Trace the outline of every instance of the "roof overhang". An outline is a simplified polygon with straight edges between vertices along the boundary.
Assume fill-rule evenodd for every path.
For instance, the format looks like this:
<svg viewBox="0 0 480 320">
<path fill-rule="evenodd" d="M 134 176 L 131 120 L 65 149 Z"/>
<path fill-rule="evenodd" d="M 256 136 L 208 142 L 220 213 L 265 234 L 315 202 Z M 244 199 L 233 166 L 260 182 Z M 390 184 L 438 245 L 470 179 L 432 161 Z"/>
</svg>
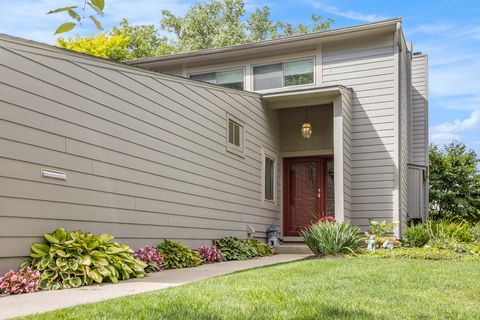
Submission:
<svg viewBox="0 0 480 320">
<path fill-rule="evenodd" d="M 163 56 L 139 59 L 128 61 L 125 63 L 150 69 L 150 68 L 170 66 L 177 64 L 199 65 L 220 59 L 224 62 L 229 61 L 243 60 L 249 57 L 259 57 L 271 55 L 271 50 L 278 50 L 287 53 L 293 53 L 299 50 L 304 51 L 310 47 L 314 50 L 317 44 L 328 41 L 355 38 L 361 36 L 365 36 L 390 31 L 395 31 L 401 21 L 400 17 L 386 20 L 365 24 L 300 35 L 246 44 L 188 52 Z"/>
<path fill-rule="evenodd" d="M 263 101 L 264 105 L 272 109 L 278 109 L 309 106 L 332 103 L 336 97 L 351 90 L 345 86 L 337 85 L 333 86 L 317 87 L 305 89 L 297 89 L 286 91 L 267 93 L 261 95 L 261 100 Z"/>
</svg>

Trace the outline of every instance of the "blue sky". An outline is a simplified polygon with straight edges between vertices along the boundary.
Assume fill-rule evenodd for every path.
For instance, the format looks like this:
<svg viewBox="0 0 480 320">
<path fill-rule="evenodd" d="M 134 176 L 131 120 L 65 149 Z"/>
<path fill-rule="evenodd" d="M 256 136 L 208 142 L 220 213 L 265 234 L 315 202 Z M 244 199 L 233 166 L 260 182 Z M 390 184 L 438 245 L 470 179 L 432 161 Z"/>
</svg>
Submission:
<svg viewBox="0 0 480 320">
<path fill-rule="evenodd" d="M 271 8 L 272 19 L 292 22 L 309 24 L 309 17 L 314 13 L 335 19 L 334 28 L 364 23 L 392 17 L 402 17 L 406 38 L 413 41 L 414 51 L 421 51 L 429 55 L 430 105 L 430 138 L 433 143 L 443 144 L 455 139 L 464 142 L 480 154 L 480 4 L 479 0 L 463 1 L 458 0 L 412 1 L 408 0 L 396 1 L 365 0 L 361 1 L 327 0 L 264 1 L 246 0 L 247 13 L 260 6 L 267 5 Z M 45 12 L 63 5 L 78 4 L 81 0 L 24 0 L 20 1 L 0 0 L 0 32 L 52 44 L 56 41 L 53 32 L 58 25 L 68 20 L 64 15 L 48 16 Z M 106 14 L 101 21 L 107 29 L 116 24 L 124 17 L 134 24 L 157 24 L 161 17 L 160 10 L 167 9 L 177 14 L 183 14 L 194 1 L 175 0 L 106 0 Z M 78 28 L 73 33 L 87 34 L 96 31 L 90 22 Z"/>
</svg>

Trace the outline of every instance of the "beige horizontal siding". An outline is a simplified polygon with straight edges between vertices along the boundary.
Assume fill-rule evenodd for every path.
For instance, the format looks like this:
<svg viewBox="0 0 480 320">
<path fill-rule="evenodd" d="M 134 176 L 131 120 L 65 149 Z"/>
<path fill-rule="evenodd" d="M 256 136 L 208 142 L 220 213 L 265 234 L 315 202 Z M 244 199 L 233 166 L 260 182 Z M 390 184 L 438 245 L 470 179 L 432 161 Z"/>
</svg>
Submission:
<svg viewBox="0 0 480 320">
<path fill-rule="evenodd" d="M 350 158 L 349 196 L 351 212 L 350 217 L 351 222 L 364 227 L 368 226 L 368 218 L 393 220 L 394 205 L 393 193 L 394 189 L 395 163 L 394 165 L 396 133 L 394 129 L 395 109 L 395 92 L 394 88 L 395 74 L 395 67 L 393 33 L 383 34 L 346 41 L 341 40 L 324 43 L 322 47 L 323 58 L 322 83 L 326 85 L 340 84 L 352 88 L 351 111 L 350 123 L 352 128 L 348 133 L 350 137 Z"/>
<path fill-rule="evenodd" d="M 412 109 L 411 140 L 411 155 L 410 162 L 414 164 L 426 166 L 428 165 L 428 93 L 427 89 L 428 75 L 428 63 L 426 55 L 414 55 L 412 63 Z"/>
<path fill-rule="evenodd" d="M 256 237 L 265 237 L 267 225 L 280 222 L 280 211 L 274 207 L 261 207 L 261 147 L 279 151 L 279 142 L 276 121 L 262 105 L 258 95 L 218 87 L 142 70 L 32 43 L 23 43 L 8 37 L 1 37 L 0 43 L 0 222 L 3 231 L 0 235 L 0 271 L 13 267 L 28 253 L 30 243 L 40 240 L 42 234 L 60 227 L 110 234 L 135 248 L 142 245 L 153 245 L 167 238 L 181 240 L 192 246 L 211 243 L 211 240 L 230 235 L 244 237 L 249 223 L 257 230 Z M 245 152 L 243 157 L 226 152 L 226 117 L 229 113 L 245 122 Z M 41 178 L 42 167 L 66 172 L 67 180 L 61 181 Z"/>
</svg>

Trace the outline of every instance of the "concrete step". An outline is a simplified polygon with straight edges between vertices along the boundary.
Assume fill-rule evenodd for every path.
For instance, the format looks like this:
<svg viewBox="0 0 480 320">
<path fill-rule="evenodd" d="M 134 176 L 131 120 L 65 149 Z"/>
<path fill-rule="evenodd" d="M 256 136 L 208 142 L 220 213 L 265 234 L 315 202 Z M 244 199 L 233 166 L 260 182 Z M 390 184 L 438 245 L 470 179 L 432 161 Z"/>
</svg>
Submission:
<svg viewBox="0 0 480 320">
<path fill-rule="evenodd" d="M 301 243 L 302 244 L 282 244 L 278 246 L 274 246 L 273 249 L 275 254 L 313 254 L 312 252 L 305 244 Z"/>
</svg>

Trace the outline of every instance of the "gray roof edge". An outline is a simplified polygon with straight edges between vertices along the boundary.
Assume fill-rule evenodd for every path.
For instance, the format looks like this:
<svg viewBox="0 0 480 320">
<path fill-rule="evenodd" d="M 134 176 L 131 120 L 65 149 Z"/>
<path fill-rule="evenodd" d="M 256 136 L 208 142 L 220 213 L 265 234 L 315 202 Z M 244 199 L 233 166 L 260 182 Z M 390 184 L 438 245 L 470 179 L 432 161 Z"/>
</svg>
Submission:
<svg viewBox="0 0 480 320">
<path fill-rule="evenodd" d="M 195 57 L 204 55 L 215 54 L 238 50 L 250 49 L 264 47 L 274 45 L 326 37 L 331 36 L 342 35 L 346 33 L 353 32 L 363 31 L 397 24 L 398 22 L 402 23 L 402 18 L 397 17 L 364 24 L 356 25 L 335 29 L 305 34 L 286 37 L 258 42 L 223 47 L 192 51 L 162 56 L 144 58 L 126 61 L 127 64 L 136 65 L 146 64 L 158 61 L 177 60 L 175 59 Z"/>
</svg>

